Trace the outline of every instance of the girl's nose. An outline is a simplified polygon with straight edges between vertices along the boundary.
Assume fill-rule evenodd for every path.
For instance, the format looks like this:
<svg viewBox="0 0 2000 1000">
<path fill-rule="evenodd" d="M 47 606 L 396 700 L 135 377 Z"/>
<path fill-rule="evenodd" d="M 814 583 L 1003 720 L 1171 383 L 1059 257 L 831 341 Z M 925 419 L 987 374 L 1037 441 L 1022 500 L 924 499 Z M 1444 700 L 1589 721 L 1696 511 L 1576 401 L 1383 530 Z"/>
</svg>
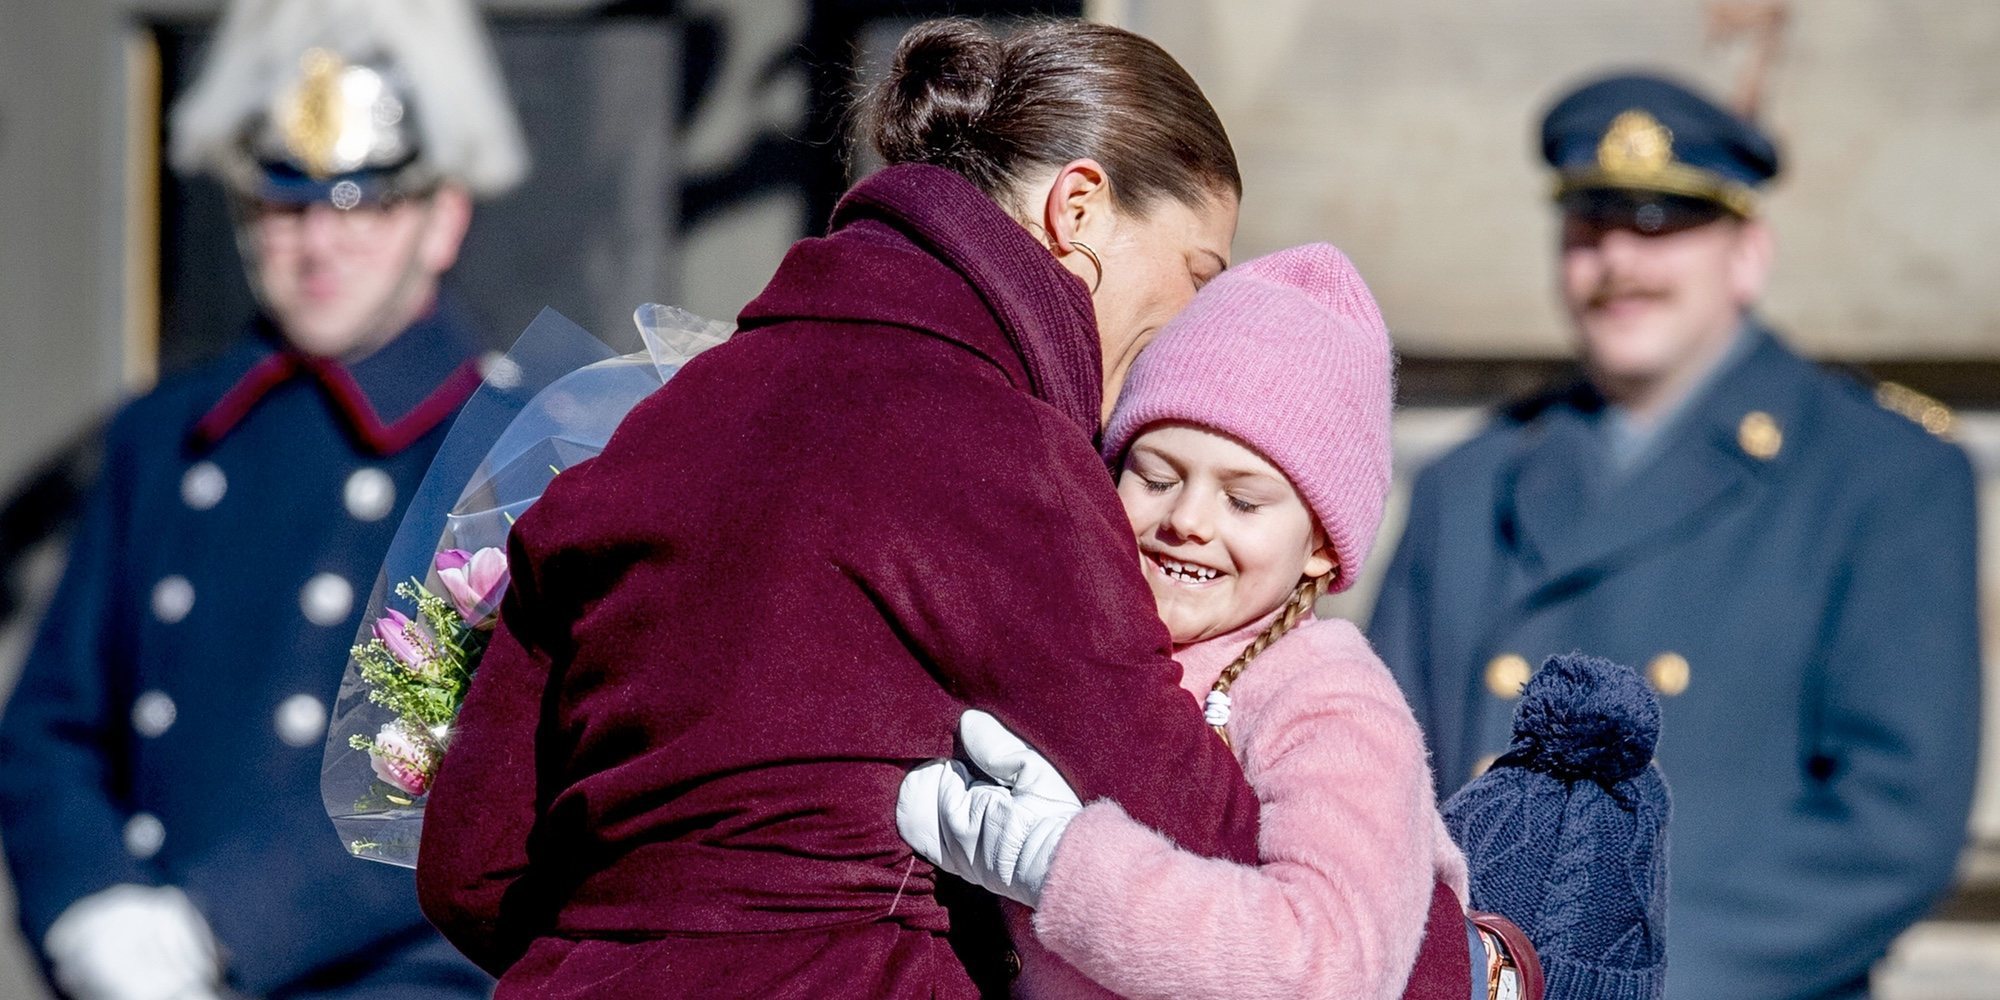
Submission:
<svg viewBox="0 0 2000 1000">
<path fill-rule="evenodd" d="M 1183 490 L 1168 512 L 1166 525 L 1178 538 L 1197 543 L 1209 541 L 1212 536 L 1212 527 L 1206 504 L 1191 495 L 1190 491 Z"/>
</svg>

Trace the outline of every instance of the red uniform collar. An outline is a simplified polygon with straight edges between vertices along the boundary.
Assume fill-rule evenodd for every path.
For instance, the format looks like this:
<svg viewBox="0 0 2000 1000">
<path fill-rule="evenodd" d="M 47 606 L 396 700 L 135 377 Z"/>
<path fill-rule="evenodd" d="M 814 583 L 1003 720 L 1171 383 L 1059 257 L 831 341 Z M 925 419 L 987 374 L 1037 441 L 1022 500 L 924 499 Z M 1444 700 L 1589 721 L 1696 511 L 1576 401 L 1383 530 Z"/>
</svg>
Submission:
<svg viewBox="0 0 2000 1000">
<path fill-rule="evenodd" d="M 384 421 L 348 369 L 339 362 L 285 349 L 267 356 L 255 365 L 196 423 L 190 440 L 197 450 L 209 450 L 235 429 L 270 392 L 297 377 L 306 376 L 320 389 L 357 445 L 375 456 L 386 456 L 401 452 L 454 414 L 482 383 L 476 363 L 471 358 L 458 365 L 434 390 L 407 413 L 389 423 Z"/>
</svg>

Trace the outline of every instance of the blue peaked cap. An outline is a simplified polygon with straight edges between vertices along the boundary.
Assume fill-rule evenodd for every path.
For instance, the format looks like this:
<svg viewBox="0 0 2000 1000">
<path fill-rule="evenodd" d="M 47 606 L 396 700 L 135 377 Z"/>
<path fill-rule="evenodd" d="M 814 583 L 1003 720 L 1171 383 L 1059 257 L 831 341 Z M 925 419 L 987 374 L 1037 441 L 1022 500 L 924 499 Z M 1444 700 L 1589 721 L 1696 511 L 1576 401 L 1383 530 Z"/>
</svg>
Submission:
<svg viewBox="0 0 2000 1000">
<path fill-rule="evenodd" d="M 1677 196 L 1712 202 L 1743 218 L 1754 214 L 1756 188 L 1778 175 L 1782 164 L 1776 143 L 1754 123 L 1718 105 L 1682 83 L 1653 73 L 1626 73 L 1599 78 L 1574 89 L 1548 110 L 1541 127 L 1542 156 L 1557 172 L 1557 198 L 1581 191 L 1605 190 Z"/>
</svg>

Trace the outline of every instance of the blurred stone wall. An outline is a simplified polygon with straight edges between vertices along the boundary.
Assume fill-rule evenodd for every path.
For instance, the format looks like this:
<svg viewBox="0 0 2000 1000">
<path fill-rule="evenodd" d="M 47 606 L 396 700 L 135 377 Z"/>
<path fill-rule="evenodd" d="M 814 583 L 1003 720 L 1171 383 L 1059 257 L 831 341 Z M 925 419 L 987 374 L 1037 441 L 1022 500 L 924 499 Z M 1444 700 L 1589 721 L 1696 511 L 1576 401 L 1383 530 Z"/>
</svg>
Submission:
<svg viewBox="0 0 2000 1000">
<path fill-rule="evenodd" d="M 1535 136 L 1540 116 L 1553 96 L 1586 74 L 1619 66 L 1662 66 L 1724 95 L 1735 91 L 1751 46 L 1709 44 L 1705 0 L 1403 0 L 1395 5 L 1346 0 L 1117 0 L 1094 4 L 1093 11 L 1157 40 L 1193 71 L 1228 125 L 1244 168 L 1246 188 L 1238 256 L 1323 238 L 1344 247 L 1368 275 L 1404 351 L 1428 355 L 1545 355 L 1565 351 L 1568 336 L 1551 302 L 1553 225 Z M 1783 143 L 1790 164 L 1768 202 L 1781 253 L 1767 312 L 1807 351 L 1822 357 L 2000 357 L 2000 296 L 1986 294 L 2000 226 L 1990 182 L 2000 145 L 2000 6 L 1981 0 L 1794 0 L 1762 116 Z"/>
</svg>

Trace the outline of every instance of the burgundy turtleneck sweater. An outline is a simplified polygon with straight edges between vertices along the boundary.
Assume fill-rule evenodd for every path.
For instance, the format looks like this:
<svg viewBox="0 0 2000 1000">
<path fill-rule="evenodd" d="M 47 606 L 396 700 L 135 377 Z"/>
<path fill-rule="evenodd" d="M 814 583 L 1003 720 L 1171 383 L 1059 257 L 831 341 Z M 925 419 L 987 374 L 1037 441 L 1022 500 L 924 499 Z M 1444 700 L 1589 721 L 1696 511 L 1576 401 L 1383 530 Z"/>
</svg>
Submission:
<svg viewBox="0 0 2000 1000">
<path fill-rule="evenodd" d="M 933 873 L 896 835 L 892 810 L 903 773 L 924 759 L 950 754 L 957 715 L 982 706 L 1048 754 L 1084 799 L 1115 798 L 1130 815 L 1197 853 L 1254 861 L 1257 805 L 1232 757 L 1182 690 L 1111 481 L 1092 447 L 1102 390 L 1097 337 L 1086 289 L 976 188 L 948 170 L 902 165 L 861 182 L 836 212 L 832 235 L 797 243 L 730 343 L 699 356 L 629 416 L 600 457 L 565 472 L 514 529 L 510 558 L 514 583 L 429 804 L 418 875 L 424 910 L 457 945 L 502 979 L 501 995 L 975 997 L 972 974 L 1003 942 L 950 933 L 953 916 L 935 899 Z"/>
</svg>

